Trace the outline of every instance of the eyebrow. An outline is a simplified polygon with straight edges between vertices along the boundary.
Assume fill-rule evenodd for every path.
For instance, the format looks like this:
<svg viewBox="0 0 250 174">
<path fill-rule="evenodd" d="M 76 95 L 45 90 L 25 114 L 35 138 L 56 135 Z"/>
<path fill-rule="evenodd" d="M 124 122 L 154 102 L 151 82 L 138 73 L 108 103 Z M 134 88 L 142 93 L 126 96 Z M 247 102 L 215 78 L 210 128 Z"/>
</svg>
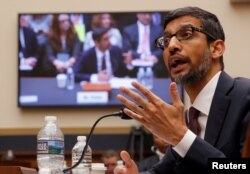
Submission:
<svg viewBox="0 0 250 174">
<path fill-rule="evenodd" d="M 194 25 L 190 24 L 186 24 L 179 26 L 175 33 L 179 31 L 179 30 L 183 28 L 190 27 L 201 28 L 199 27 L 195 27 Z M 169 35 L 170 34 L 171 36 L 171 33 L 167 31 L 164 31 L 163 36 Z M 173 32 L 172 34 L 174 34 Z"/>
</svg>

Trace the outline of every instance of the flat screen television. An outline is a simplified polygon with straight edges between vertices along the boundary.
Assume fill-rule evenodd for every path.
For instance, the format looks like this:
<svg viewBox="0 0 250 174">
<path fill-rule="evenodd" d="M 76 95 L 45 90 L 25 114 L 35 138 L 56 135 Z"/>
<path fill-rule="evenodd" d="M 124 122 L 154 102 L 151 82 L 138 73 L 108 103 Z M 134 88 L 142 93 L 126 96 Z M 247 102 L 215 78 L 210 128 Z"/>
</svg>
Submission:
<svg viewBox="0 0 250 174">
<path fill-rule="evenodd" d="M 79 107 L 102 106 L 122 106 L 121 102 L 115 98 L 119 92 L 118 87 L 123 86 L 131 87 L 131 82 L 138 80 L 142 83 L 148 85 L 151 90 L 168 103 L 172 102 L 168 91 L 168 87 L 171 80 L 165 67 L 162 56 L 162 51 L 154 46 L 154 40 L 163 33 L 162 23 L 166 12 L 99 12 L 97 13 L 18 13 L 18 20 L 18 106 L 23 108 L 32 107 Z M 100 58 L 102 54 L 107 56 L 105 70 L 102 70 Z M 98 31 L 105 31 L 108 36 L 108 40 L 101 34 L 98 40 Z M 144 73 L 143 78 L 137 79 L 139 71 Z M 153 78 L 150 80 L 148 73 L 153 71 Z M 182 96 L 182 88 L 179 86 L 180 95 Z M 143 24 L 149 23 L 148 27 L 143 27 Z M 73 76 L 68 75 L 69 72 L 73 72 Z M 148 39 L 144 40 L 145 32 Z M 100 80 L 104 73 L 104 80 Z M 115 66 L 119 64 L 119 69 Z M 71 78 L 71 87 L 69 84 Z"/>
</svg>

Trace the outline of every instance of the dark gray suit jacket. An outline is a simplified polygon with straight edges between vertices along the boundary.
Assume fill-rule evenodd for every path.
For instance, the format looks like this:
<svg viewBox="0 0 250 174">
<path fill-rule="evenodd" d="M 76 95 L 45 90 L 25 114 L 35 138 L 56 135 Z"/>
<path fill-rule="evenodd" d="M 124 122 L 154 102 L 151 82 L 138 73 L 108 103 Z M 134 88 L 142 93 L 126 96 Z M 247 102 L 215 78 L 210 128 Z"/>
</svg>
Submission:
<svg viewBox="0 0 250 174">
<path fill-rule="evenodd" d="M 155 166 L 146 173 L 160 174 L 171 173 L 191 174 L 199 172 L 204 174 L 208 168 L 208 158 L 241 158 L 241 152 L 244 141 L 247 125 L 250 115 L 250 80 L 243 78 L 232 78 L 223 71 L 220 76 L 212 102 L 207 123 L 204 140 L 198 137 L 197 137 L 184 158 L 180 157 L 171 147 L 169 147 L 165 156 L 162 161 Z"/>
<path fill-rule="evenodd" d="M 134 58 L 139 58 L 141 54 L 137 53 L 137 49 L 139 42 L 139 29 L 137 23 L 136 23 L 134 24 L 133 24 L 124 28 L 123 35 L 123 51 L 125 51 L 126 52 L 131 50 Z M 155 39 L 162 35 L 163 34 L 162 27 L 151 24 L 150 25 L 150 31 L 149 35 L 150 39 L 149 40 L 150 44 L 150 48 L 152 55 L 154 55 L 159 58 L 160 57 L 162 57 L 162 50 L 156 47 L 155 44 Z"/>
<path fill-rule="evenodd" d="M 75 78 L 78 82 L 83 80 L 87 81 L 91 80 L 90 79 L 91 74 L 96 73 L 98 72 L 97 67 L 97 56 L 95 51 L 95 47 L 93 47 L 91 48 L 82 54 L 75 64 L 73 68 L 74 68 L 75 74 Z M 113 75 L 117 77 L 123 77 L 127 75 L 131 75 L 129 74 L 133 72 L 130 72 L 126 67 L 126 66 L 123 61 L 122 53 L 119 47 L 115 46 L 111 46 L 109 50 L 110 52 L 110 60 L 112 65 Z"/>
<path fill-rule="evenodd" d="M 158 26 L 156 25 L 150 24 L 150 38 L 149 43 L 150 41 L 150 46 L 151 54 L 157 57 L 158 59 L 158 63 L 156 63 L 153 67 L 154 75 L 157 77 L 169 77 L 169 74 L 166 68 L 165 69 L 165 64 L 162 55 L 162 50 L 156 47 L 155 42 L 156 39 L 163 34 L 162 26 Z M 141 55 L 137 52 L 137 48 L 139 43 L 139 29 L 137 23 L 130 25 L 123 29 L 123 52 L 132 51 L 132 53 L 133 59 L 140 58 Z"/>
</svg>

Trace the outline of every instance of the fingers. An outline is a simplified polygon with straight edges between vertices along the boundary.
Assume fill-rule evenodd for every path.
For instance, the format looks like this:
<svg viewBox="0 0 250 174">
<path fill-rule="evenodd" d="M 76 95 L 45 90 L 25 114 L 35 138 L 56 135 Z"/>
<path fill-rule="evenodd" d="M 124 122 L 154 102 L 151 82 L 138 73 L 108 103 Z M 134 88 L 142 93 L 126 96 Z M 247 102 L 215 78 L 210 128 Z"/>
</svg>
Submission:
<svg viewBox="0 0 250 174">
<path fill-rule="evenodd" d="M 136 92 L 132 90 L 122 87 L 120 89 L 121 92 L 127 95 L 133 99 L 137 104 L 136 104 L 125 97 L 121 95 L 118 95 L 117 98 L 125 105 L 134 112 L 128 111 L 126 111 L 126 115 L 127 114 L 133 118 L 142 121 L 142 117 L 139 115 L 144 115 L 145 117 L 145 111 L 151 110 L 152 114 L 154 111 L 158 109 L 162 109 L 163 106 L 168 108 L 172 106 L 170 105 L 165 102 L 160 98 L 157 96 L 147 88 L 140 84 L 136 82 L 132 82 L 132 85 L 142 93 L 147 99 L 146 99 Z M 183 107 L 183 103 L 179 95 L 178 90 L 176 83 L 172 82 L 169 87 L 170 95 L 171 96 L 173 105 L 179 108 Z M 142 106 L 142 108 L 141 109 L 138 105 Z"/>
<path fill-rule="evenodd" d="M 173 103 L 173 105 L 180 105 L 181 104 L 182 106 L 182 102 L 180 97 L 179 94 L 177 86 L 178 85 L 174 82 L 172 82 L 169 87 L 170 95 L 172 99 Z"/>
<path fill-rule="evenodd" d="M 120 87 L 120 91 L 125 94 L 129 96 L 135 101 L 139 104 L 137 105 L 145 106 L 147 104 L 147 100 L 145 100 L 142 96 L 135 92 L 131 90 L 124 87 Z M 123 97 L 118 97 L 118 99 L 131 109 L 137 109 L 135 108 L 131 108 L 134 106 L 131 106 L 135 103 L 131 104 L 133 103 L 131 102 L 125 98 Z M 132 82 L 132 86 L 133 84 L 135 82 Z M 120 96 L 122 95 L 117 95 Z"/>
<path fill-rule="evenodd" d="M 147 104 L 148 102 L 149 101 L 153 103 L 155 103 L 159 101 L 160 100 L 162 100 L 147 88 L 140 84 L 136 82 L 132 82 L 132 85 L 142 93 L 148 100 L 148 101 L 145 101 L 144 99 L 144 103 L 139 103 L 143 106 L 145 106 L 146 102 Z"/>
<path fill-rule="evenodd" d="M 117 95 L 117 98 L 125 105 L 129 108 L 129 109 L 125 108 L 124 111 L 126 114 L 135 119 L 141 119 L 142 117 L 142 116 L 135 113 L 140 113 L 144 110 L 143 109 L 134 103 L 130 101 L 123 96 L 121 95 Z M 130 108 L 132 110 L 129 110 Z"/>
</svg>

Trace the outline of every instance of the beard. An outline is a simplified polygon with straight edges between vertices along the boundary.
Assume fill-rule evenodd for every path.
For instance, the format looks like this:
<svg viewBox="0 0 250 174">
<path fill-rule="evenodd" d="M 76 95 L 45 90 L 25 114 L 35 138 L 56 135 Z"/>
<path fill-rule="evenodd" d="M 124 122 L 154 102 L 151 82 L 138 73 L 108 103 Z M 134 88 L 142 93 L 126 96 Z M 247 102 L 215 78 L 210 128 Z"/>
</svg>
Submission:
<svg viewBox="0 0 250 174">
<path fill-rule="evenodd" d="M 191 66 L 191 67 L 190 71 L 186 74 L 183 75 L 179 74 L 175 75 L 177 76 L 171 76 L 172 81 L 174 81 L 178 84 L 187 85 L 189 85 L 195 82 L 199 81 L 206 76 L 206 75 L 211 68 L 211 62 L 212 64 L 211 58 L 211 54 L 209 50 L 210 49 L 206 49 L 199 65 L 197 66 L 199 67 L 195 67 L 190 63 L 192 62 L 189 62 Z"/>
</svg>

